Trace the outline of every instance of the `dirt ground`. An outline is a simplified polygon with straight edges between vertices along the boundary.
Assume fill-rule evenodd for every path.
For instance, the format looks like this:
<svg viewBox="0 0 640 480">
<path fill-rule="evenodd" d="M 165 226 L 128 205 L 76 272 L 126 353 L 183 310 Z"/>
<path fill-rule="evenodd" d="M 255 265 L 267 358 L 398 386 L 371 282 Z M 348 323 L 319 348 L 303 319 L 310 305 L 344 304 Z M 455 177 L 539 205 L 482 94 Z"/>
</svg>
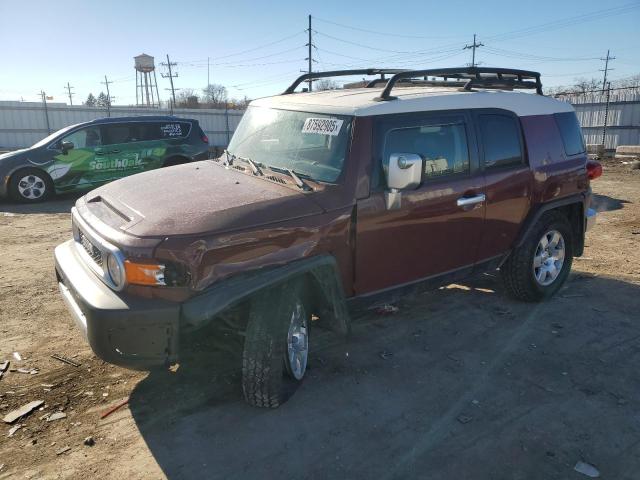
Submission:
<svg viewBox="0 0 640 480">
<path fill-rule="evenodd" d="M 594 465 L 605 479 L 640 479 L 640 242 L 640 171 L 609 162 L 602 178 L 594 182 L 595 203 L 600 213 L 596 227 L 588 234 L 585 256 L 576 260 L 569 282 L 553 300 L 533 305 L 507 300 L 497 276 L 485 275 L 426 294 L 399 299 L 397 314 L 384 316 L 371 312 L 356 317 L 353 336 L 347 343 L 322 333 L 312 340 L 313 353 L 306 382 L 286 405 L 274 411 L 257 410 L 242 403 L 239 384 L 238 338 L 212 343 L 210 355 L 196 367 L 180 368 L 177 373 L 142 373 L 111 366 L 95 358 L 74 326 L 58 293 L 52 267 L 52 248 L 70 237 L 70 197 L 32 208 L 0 203 L 0 361 L 11 360 L 10 368 L 37 369 L 35 374 L 7 371 L 0 381 L 0 417 L 32 400 L 43 400 L 45 405 L 17 423 L 23 426 L 9 437 L 10 425 L 0 423 L 0 479 L 17 478 L 195 479 L 212 478 L 279 478 L 587 479 L 573 468 L 579 460 Z M 129 404 L 102 420 L 100 414 L 128 397 Z M 77 368 L 50 357 L 56 352 L 82 364 Z M 47 422 L 47 414 L 62 410 L 67 417 Z M 90 435 L 96 445 L 83 445 Z"/>
</svg>

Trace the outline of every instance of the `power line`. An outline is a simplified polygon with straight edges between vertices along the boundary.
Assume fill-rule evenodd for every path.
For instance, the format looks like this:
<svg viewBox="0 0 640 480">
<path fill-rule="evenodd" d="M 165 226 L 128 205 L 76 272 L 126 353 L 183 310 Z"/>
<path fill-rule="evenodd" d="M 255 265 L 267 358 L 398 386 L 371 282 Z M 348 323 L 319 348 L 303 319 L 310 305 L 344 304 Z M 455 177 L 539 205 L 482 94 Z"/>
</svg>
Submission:
<svg viewBox="0 0 640 480">
<path fill-rule="evenodd" d="M 614 69 L 609 69 L 609 60 L 613 60 L 617 57 L 614 57 L 610 56 L 610 52 L 611 51 L 607 50 L 607 54 L 605 58 L 603 58 L 599 59 L 605 61 L 605 67 L 602 71 L 604 72 L 603 84 L 602 89 L 602 93 L 604 93 L 607 83 L 607 75 L 609 70 L 613 70 Z M 603 142 L 604 144 L 604 139 Z"/>
<path fill-rule="evenodd" d="M 351 26 L 328 20 L 315 17 L 314 18 L 318 21 L 338 26 L 343 28 L 384 36 L 398 37 L 401 38 L 418 39 L 459 38 L 464 37 L 461 35 L 439 36 L 410 35 L 384 32 Z"/>
<path fill-rule="evenodd" d="M 462 50 L 471 49 L 472 51 L 472 58 L 471 67 L 475 67 L 476 66 L 475 57 L 476 48 L 482 47 L 485 45 L 482 43 L 477 43 L 476 40 L 476 35 L 474 32 L 473 39 L 473 44 L 471 45 L 465 45 Z"/>
</svg>

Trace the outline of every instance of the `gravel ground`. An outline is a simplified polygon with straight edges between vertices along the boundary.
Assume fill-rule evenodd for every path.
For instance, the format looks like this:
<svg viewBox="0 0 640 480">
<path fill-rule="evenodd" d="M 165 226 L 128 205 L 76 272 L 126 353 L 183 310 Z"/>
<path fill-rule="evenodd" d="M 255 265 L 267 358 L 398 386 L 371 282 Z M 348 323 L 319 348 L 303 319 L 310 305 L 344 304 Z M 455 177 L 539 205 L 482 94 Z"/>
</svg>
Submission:
<svg viewBox="0 0 640 480">
<path fill-rule="evenodd" d="M 96 360 L 73 325 L 58 294 L 52 267 L 52 248 L 70 236 L 69 209 L 75 198 L 65 198 L 35 207 L 0 203 L 0 361 L 11 360 L 10 367 L 38 371 L 33 374 L 8 371 L 0 381 L 0 416 L 33 400 L 43 400 L 45 405 L 17 423 L 23 426 L 9 437 L 10 425 L 0 425 L 0 479 L 11 478 L 173 478 L 287 478 L 574 479 L 587 478 L 573 469 L 579 460 L 598 468 L 603 479 L 640 479 L 640 330 L 640 253 L 640 172 L 609 161 L 603 177 L 592 183 L 600 219 L 588 236 L 585 255 L 574 262 L 574 271 L 563 290 L 551 301 L 533 305 L 508 300 L 497 277 L 487 274 L 422 295 L 400 299 L 397 314 L 383 316 L 370 312 L 356 317 L 353 337 L 348 343 L 319 332 L 312 340 L 313 353 L 306 383 L 286 405 L 274 412 L 250 408 L 240 399 L 238 339 L 229 337 L 207 343 L 210 353 L 195 366 L 181 368 L 174 374 L 132 372 Z M 128 397 L 129 404 L 102 420 L 100 414 Z M 51 358 L 56 352 L 82 365 L 75 367 Z M 67 417 L 47 422 L 47 415 L 62 410 Z M 82 443 L 91 435 L 95 446 Z"/>
</svg>

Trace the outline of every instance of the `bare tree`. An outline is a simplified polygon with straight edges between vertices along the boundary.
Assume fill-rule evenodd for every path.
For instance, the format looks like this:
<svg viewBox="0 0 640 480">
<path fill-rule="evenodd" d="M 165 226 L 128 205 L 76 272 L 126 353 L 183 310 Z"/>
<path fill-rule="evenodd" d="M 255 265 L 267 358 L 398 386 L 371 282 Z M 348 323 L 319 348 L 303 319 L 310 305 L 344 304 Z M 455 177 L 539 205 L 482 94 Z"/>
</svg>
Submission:
<svg viewBox="0 0 640 480">
<path fill-rule="evenodd" d="M 178 107 L 197 108 L 199 105 L 199 98 L 194 89 L 190 88 L 183 88 L 176 96 L 176 104 Z"/>
<path fill-rule="evenodd" d="M 327 78 L 323 78 L 316 81 L 313 86 L 314 90 L 319 91 L 330 90 L 334 90 L 339 88 L 339 86 L 334 80 Z"/>
<path fill-rule="evenodd" d="M 228 100 L 228 93 L 226 87 L 222 85 L 218 84 L 210 84 L 203 89 L 203 100 L 208 104 L 215 106 L 226 103 Z"/>
</svg>

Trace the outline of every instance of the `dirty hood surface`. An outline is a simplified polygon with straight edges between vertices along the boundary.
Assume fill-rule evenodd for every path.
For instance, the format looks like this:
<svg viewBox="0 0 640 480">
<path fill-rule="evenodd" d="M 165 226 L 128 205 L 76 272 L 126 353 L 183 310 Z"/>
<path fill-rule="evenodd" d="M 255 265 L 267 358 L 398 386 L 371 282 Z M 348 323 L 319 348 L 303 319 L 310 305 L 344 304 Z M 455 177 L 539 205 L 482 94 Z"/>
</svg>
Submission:
<svg viewBox="0 0 640 480">
<path fill-rule="evenodd" d="M 121 179 L 94 190 L 80 200 L 91 213 L 110 226 L 139 237 L 158 237 L 228 231 L 243 228 L 249 228 L 320 213 L 322 209 L 310 198 L 313 194 L 304 194 L 292 188 L 261 179 L 229 169 L 211 160 L 207 160 L 143 173 Z"/>
</svg>

